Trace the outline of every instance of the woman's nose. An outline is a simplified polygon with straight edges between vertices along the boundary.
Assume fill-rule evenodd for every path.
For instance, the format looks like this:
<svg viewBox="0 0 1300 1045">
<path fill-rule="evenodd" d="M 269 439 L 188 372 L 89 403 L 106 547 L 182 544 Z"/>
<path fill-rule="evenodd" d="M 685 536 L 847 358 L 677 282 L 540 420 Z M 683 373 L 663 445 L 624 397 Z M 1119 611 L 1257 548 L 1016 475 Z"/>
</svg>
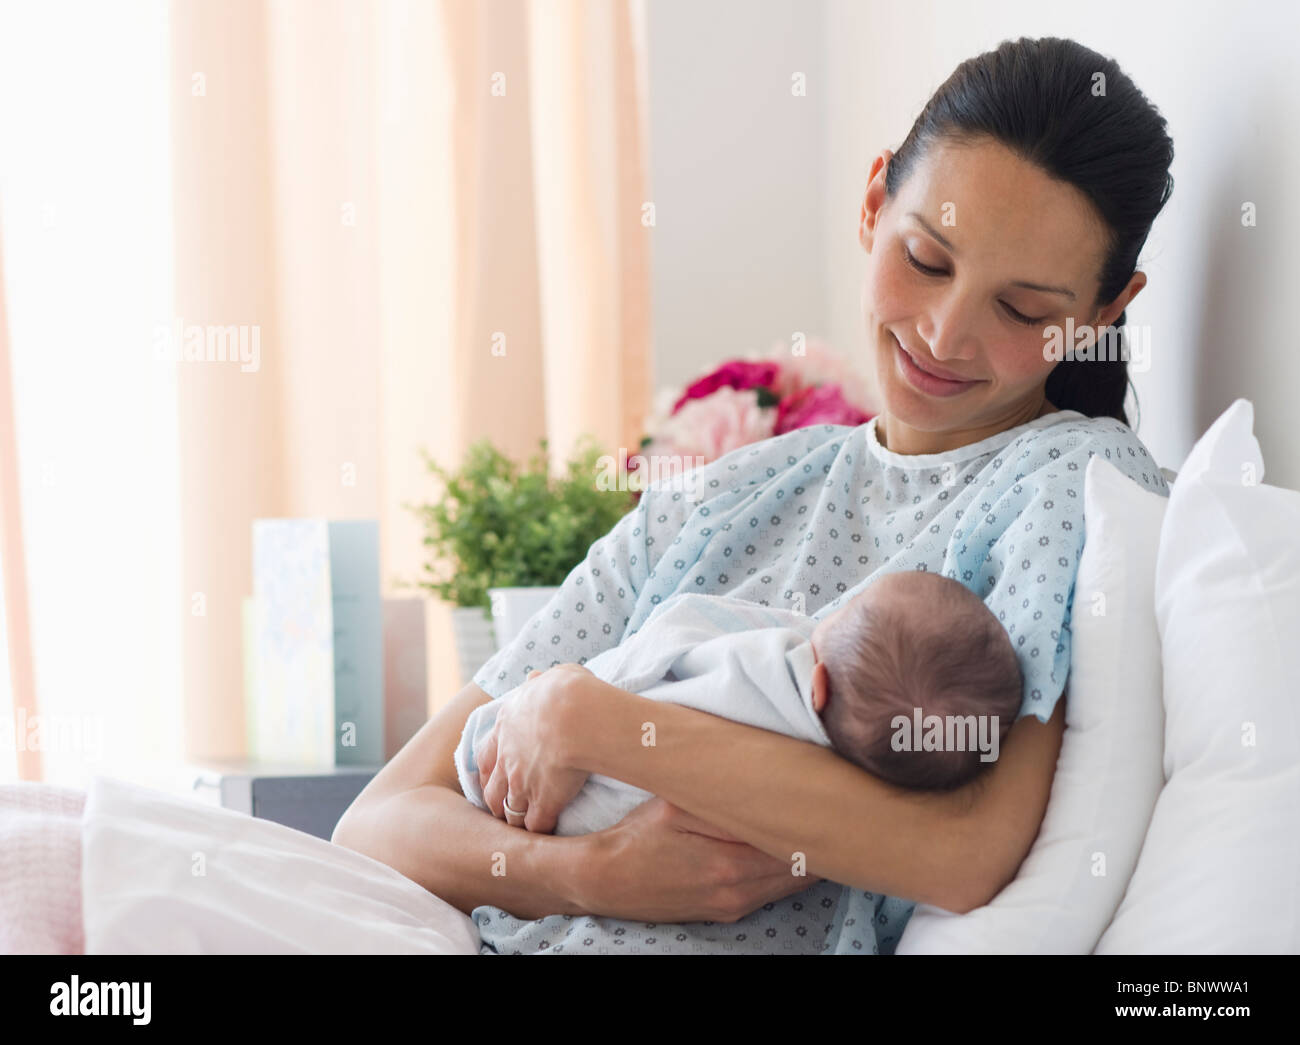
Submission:
<svg viewBox="0 0 1300 1045">
<path fill-rule="evenodd" d="M 976 303 L 953 294 L 945 296 L 936 303 L 929 313 L 928 329 L 924 326 L 918 327 L 918 331 L 929 348 L 932 358 L 939 362 L 950 360 L 969 360 L 975 358 L 977 339 L 973 331 L 976 325 Z"/>
</svg>

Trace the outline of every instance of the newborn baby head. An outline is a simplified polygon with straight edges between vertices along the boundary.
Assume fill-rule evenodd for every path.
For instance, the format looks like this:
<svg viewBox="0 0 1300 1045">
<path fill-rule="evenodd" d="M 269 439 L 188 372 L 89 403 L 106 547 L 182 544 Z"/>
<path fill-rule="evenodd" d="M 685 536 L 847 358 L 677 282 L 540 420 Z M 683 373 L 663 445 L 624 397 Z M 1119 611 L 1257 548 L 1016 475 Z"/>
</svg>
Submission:
<svg viewBox="0 0 1300 1045">
<path fill-rule="evenodd" d="M 925 571 L 899 571 L 879 578 L 842 607 L 821 620 L 812 634 L 813 669 L 812 700 L 836 751 L 878 777 L 907 788 L 947 790 L 974 778 L 983 764 L 996 759 L 1000 742 L 1018 714 L 1022 697 L 1022 680 L 1017 657 L 1007 632 L 981 599 L 958 581 Z"/>
</svg>

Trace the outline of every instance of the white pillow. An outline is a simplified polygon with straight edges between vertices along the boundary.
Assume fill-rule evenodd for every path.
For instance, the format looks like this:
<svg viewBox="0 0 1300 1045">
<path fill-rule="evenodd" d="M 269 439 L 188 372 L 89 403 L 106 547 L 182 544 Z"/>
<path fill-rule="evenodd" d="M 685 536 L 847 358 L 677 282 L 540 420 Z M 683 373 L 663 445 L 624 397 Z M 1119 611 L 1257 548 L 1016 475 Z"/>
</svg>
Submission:
<svg viewBox="0 0 1300 1045">
<path fill-rule="evenodd" d="M 1073 593 L 1071 667 L 1067 682 L 1066 727 L 1048 806 L 1038 837 L 1014 880 L 987 905 L 962 915 L 918 904 L 895 953 L 1090 953 L 1117 908 L 1139 853 L 1151 812 L 1164 780 L 1161 765 L 1163 738 L 1159 646 L 1153 607 L 1154 560 L 1167 498 L 1148 492 L 1098 455 L 1091 456 L 1085 475 L 1085 542 Z"/>
<path fill-rule="evenodd" d="M 1166 729 L 1164 766 L 1169 779 L 1157 803 L 1139 862 L 1117 915 L 1097 947 L 1097 953 L 1275 953 L 1300 951 L 1300 701 L 1294 654 L 1300 638 L 1300 493 L 1262 484 L 1263 462 L 1251 429 L 1253 408 L 1239 398 L 1195 445 L 1172 491 L 1156 565 L 1156 609 L 1163 647 Z"/>
</svg>

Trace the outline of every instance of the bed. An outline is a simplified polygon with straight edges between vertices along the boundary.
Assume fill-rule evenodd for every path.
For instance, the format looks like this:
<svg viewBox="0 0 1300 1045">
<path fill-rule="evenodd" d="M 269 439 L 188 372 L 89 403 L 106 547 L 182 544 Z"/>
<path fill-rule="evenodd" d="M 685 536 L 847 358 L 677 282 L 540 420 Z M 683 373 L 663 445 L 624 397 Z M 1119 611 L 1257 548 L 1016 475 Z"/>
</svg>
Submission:
<svg viewBox="0 0 1300 1045">
<path fill-rule="evenodd" d="M 1150 494 L 1099 457 L 1090 458 L 1085 483 L 1085 543 L 1075 587 L 1066 729 L 1048 809 L 1037 840 L 1016 877 L 990 904 L 963 915 L 918 905 L 896 953 L 1300 953 L 1300 702 L 1285 655 L 1300 624 L 1300 493 L 1266 485 L 1250 402 L 1238 399 L 1204 434 L 1175 477 L 1169 499 Z M 41 784 L 0 785 L 0 953 L 478 953 L 478 934 L 467 916 L 384 864 L 291 828 L 107 778 L 97 778 L 85 792 Z"/>
</svg>

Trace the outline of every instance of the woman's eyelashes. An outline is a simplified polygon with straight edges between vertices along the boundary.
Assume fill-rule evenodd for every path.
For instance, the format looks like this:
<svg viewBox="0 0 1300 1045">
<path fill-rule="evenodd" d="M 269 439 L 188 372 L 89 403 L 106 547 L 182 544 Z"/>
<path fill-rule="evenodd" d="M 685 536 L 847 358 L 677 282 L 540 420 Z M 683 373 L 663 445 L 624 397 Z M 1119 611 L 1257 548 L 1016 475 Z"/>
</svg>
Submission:
<svg viewBox="0 0 1300 1045">
<path fill-rule="evenodd" d="M 1007 310 L 1013 320 L 1027 326 L 1036 326 L 1041 324 L 1047 317 L 1027 317 L 1017 311 L 1006 303 L 1002 303 Z"/>
<path fill-rule="evenodd" d="M 904 244 L 902 249 L 906 262 L 915 269 L 927 275 L 940 275 L 944 274 L 942 269 L 937 269 L 921 264 Z"/>
<path fill-rule="evenodd" d="M 904 243 L 903 252 L 906 263 L 919 272 L 928 276 L 940 276 L 945 274 L 943 270 L 924 265 L 918 261 Z M 1041 324 L 1047 317 L 1027 317 L 1005 302 L 1000 302 L 1013 321 L 1026 326 L 1035 326 Z"/>
</svg>

